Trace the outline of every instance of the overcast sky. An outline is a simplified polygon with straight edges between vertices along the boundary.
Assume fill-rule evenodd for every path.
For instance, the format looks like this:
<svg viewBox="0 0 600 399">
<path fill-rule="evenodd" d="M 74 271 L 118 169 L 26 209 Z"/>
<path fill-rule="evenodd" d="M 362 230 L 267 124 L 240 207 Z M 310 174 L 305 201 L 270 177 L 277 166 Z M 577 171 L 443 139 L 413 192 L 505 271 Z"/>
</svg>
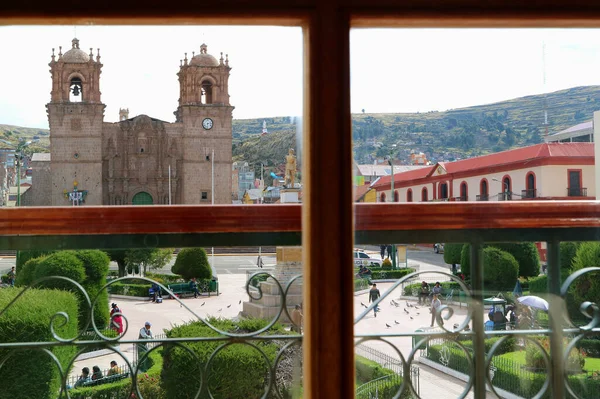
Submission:
<svg viewBox="0 0 600 399">
<path fill-rule="evenodd" d="M 47 127 L 45 104 L 49 101 L 51 84 L 48 64 L 53 47 L 63 46 L 63 53 L 71 47 L 71 40 L 76 34 L 84 51 L 99 47 L 104 65 L 101 77 L 102 100 L 106 104 L 105 121 L 117 121 L 119 107 L 128 107 L 132 116 L 143 114 L 173 122 L 179 93 L 176 73 L 185 52 L 191 57 L 204 41 L 208 46 L 208 52 L 219 58 L 220 51 L 228 54 L 232 68 L 230 82 L 231 103 L 235 106 L 234 119 L 302 115 L 302 33 L 300 28 L 260 27 L 201 27 L 77 26 L 23 27 L 0 27 L 0 47 L 2 54 L 0 65 L 0 123 L 32 127 Z M 506 30 L 458 29 L 360 29 L 351 32 L 352 112 L 423 112 L 477 105 L 577 86 L 600 84 L 600 30 L 564 29 Z M 544 85 L 542 47 L 545 42 L 546 80 Z"/>
</svg>

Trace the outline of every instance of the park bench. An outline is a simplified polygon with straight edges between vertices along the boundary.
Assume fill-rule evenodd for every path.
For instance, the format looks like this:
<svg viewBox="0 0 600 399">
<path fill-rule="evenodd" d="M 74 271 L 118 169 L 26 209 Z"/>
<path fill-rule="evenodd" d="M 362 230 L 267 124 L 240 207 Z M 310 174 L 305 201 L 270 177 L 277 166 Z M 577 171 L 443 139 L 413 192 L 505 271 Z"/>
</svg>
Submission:
<svg viewBox="0 0 600 399">
<path fill-rule="evenodd" d="M 194 295 L 194 293 L 190 287 L 189 283 L 174 283 L 167 286 L 169 290 L 173 292 L 177 297 L 192 296 Z M 199 291 L 201 292 L 201 288 L 202 287 L 198 286 Z"/>
<path fill-rule="evenodd" d="M 129 377 L 129 372 L 125 372 L 125 373 L 116 374 L 91 381 L 82 384 L 77 388 L 84 387 L 88 387 L 106 384 L 118 381 Z"/>
</svg>

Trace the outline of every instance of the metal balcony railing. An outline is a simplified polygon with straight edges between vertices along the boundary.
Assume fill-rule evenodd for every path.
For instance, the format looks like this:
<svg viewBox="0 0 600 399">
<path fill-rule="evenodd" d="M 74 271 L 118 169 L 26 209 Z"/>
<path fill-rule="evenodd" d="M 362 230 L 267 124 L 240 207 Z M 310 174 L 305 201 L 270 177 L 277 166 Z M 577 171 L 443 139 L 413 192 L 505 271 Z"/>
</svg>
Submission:
<svg viewBox="0 0 600 399">
<path fill-rule="evenodd" d="M 567 196 L 570 197 L 587 197 L 587 188 L 567 188 Z"/>
<path fill-rule="evenodd" d="M 387 242 L 414 244 L 426 242 L 470 243 L 470 269 L 468 285 L 461 279 L 448 273 L 435 272 L 445 284 L 453 284 L 454 300 L 444 298 L 441 312 L 434 317 L 438 328 L 419 331 L 402 329 L 401 322 L 395 323 L 375 334 L 359 332 L 352 337 L 356 345 L 383 345 L 391 358 L 383 360 L 382 368 L 389 369 L 396 374 L 365 390 L 378 392 L 391 389 L 418 390 L 418 374 L 411 372 L 420 360 L 450 374 L 465 377 L 465 392 L 474 389 L 476 398 L 486 398 L 486 382 L 495 390 L 525 397 L 592 398 L 600 387 L 594 373 L 574 375 L 563 354 L 589 336 L 600 334 L 600 320 L 577 313 L 563 313 L 570 294 L 579 283 L 591 281 L 600 268 L 580 269 L 562 282 L 559 252 L 560 241 L 596 241 L 600 230 L 600 204 L 584 202 L 515 201 L 510 203 L 448 203 L 435 205 L 413 203 L 391 204 L 356 204 L 354 208 L 354 241 L 362 245 L 380 244 L 383 236 Z M 36 249 L 141 248 L 151 246 L 163 248 L 267 245 L 272 246 L 301 245 L 302 218 L 300 205 L 247 206 L 223 206 L 85 207 L 0 209 L 0 250 Z M 535 324 L 534 329 L 486 331 L 483 301 L 487 284 L 484 273 L 485 242 L 547 241 L 547 293 L 543 294 L 550 304 L 546 324 Z M 289 349 L 305 341 L 302 335 L 252 333 L 223 331 L 209 325 L 211 336 L 175 337 L 157 337 L 147 340 L 118 338 L 117 343 L 141 345 L 149 352 L 142 351 L 137 363 L 127 362 L 123 367 L 132 381 L 138 374 L 138 365 L 149 359 L 151 378 L 163 378 L 159 370 L 161 351 L 178 346 L 218 343 L 211 357 L 217 361 L 221 349 L 241 344 L 253 347 L 265 362 L 264 390 L 273 394 L 279 386 L 273 381 Z M 48 328 L 48 339 L 0 340 L 0 350 L 3 355 L 20 356 L 21 350 L 65 348 L 72 344 L 79 350 L 98 345 L 98 341 L 61 336 L 54 330 L 62 326 L 55 319 Z M 508 339 L 523 342 L 539 340 L 542 335 L 549 338 L 547 346 L 541 346 L 547 363 L 543 373 L 514 366 L 514 362 L 497 358 Z M 356 313 L 355 325 L 367 320 L 376 305 L 390 311 L 398 295 L 411 295 L 412 290 L 393 291 L 411 281 L 421 281 L 426 271 L 406 275 L 381 291 L 383 296 Z M 443 323 L 448 306 L 455 308 L 466 307 L 464 319 L 458 324 Z M 197 391 L 200 397 L 209 397 L 211 383 L 200 378 L 194 387 L 182 383 L 179 389 Z M 320 263 L 311 264 L 305 285 L 319 278 Z M 401 351 L 400 339 L 412 338 L 416 349 L 411 353 Z M 4 315 L 22 299 L 18 296 L 13 302 L 0 304 L 0 315 Z M 351 283 L 350 268 L 339 265 L 340 279 Z M 193 318 L 203 320 L 187 302 L 179 301 Z M 304 316 L 309 318 L 330 308 L 315 307 Z M 262 347 L 272 341 L 279 347 L 275 355 Z M 284 287 L 279 292 L 282 304 L 286 303 L 288 290 Z M 66 391 L 67 370 L 62 376 L 61 390 Z M 318 358 L 304 363 L 304 374 Z M 268 322 L 274 322 L 287 311 L 283 309 Z M 203 377 L 209 376 L 207 364 L 202 363 Z M 571 318 L 578 315 L 585 318 L 587 325 Z M 400 306 L 417 299 L 402 297 Z M 94 297 L 87 301 L 88 310 L 93 309 Z M 490 338 L 504 340 L 490 347 Z M 7 364 L 0 358 L 0 376 Z M 248 289 L 248 295 L 258 297 L 257 290 Z M 74 389 L 69 391 L 72 398 L 79 393 Z M 344 292 L 340 289 L 340 300 L 346 299 Z M 593 314 L 595 307 L 585 304 Z M 62 367 L 49 362 L 49 367 Z M 235 377 L 227 383 L 235 384 Z"/>
<path fill-rule="evenodd" d="M 537 198 L 537 189 L 525 189 L 527 190 L 522 190 L 521 195 L 522 198 L 527 199 Z"/>
<path fill-rule="evenodd" d="M 512 200 L 512 193 L 510 192 L 502 192 L 497 194 L 499 195 L 497 197 L 499 202 L 500 201 L 507 201 Z"/>
<path fill-rule="evenodd" d="M 489 195 L 487 194 L 483 194 L 485 195 L 476 195 L 476 201 L 489 201 Z"/>
</svg>

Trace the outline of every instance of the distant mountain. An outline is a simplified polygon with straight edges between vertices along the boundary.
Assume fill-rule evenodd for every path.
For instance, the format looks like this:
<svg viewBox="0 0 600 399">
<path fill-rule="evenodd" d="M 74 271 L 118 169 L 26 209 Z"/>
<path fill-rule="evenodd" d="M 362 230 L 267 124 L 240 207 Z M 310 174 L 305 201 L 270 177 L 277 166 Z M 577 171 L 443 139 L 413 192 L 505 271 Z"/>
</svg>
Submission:
<svg viewBox="0 0 600 399">
<path fill-rule="evenodd" d="M 552 134 L 579 123 L 592 119 L 594 111 L 600 110 L 600 86 L 583 86 L 541 95 L 533 95 L 490 104 L 450 110 L 442 112 L 379 114 L 353 114 L 352 119 L 354 146 L 354 157 L 358 163 L 371 163 L 376 159 L 389 155 L 392 145 L 396 145 L 398 159 L 407 161 L 411 151 L 424 152 L 431 161 L 450 161 L 542 142 L 546 129 Z M 270 118 L 233 120 L 233 161 L 245 160 L 259 174 L 261 162 L 267 166 L 267 173 L 280 171 L 289 148 L 296 148 L 296 135 L 300 133 L 299 118 L 289 117 L 274 117 Z M 45 129 L 37 129 L 0 125 L 0 138 L 16 142 L 20 136 L 29 140 L 37 136 L 40 140 L 40 145 L 47 148 L 49 131 Z M 544 125 L 544 102 L 548 113 L 548 127 Z M 261 136 L 263 121 L 267 124 L 268 134 Z"/>
</svg>

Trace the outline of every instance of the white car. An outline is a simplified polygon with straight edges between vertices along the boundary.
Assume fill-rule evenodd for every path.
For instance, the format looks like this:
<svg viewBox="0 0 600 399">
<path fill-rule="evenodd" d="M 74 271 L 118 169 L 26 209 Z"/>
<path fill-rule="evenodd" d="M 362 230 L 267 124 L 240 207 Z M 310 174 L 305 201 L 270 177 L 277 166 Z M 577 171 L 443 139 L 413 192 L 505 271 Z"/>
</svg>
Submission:
<svg viewBox="0 0 600 399">
<path fill-rule="evenodd" d="M 380 266 L 383 264 L 382 263 L 381 259 L 376 258 L 372 257 L 368 254 L 362 251 L 354 251 L 354 264 L 357 266 L 363 265 L 366 266 Z"/>
<path fill-rule="evenodd" d="M 444 253 L 444 243 L 437 243 L 435 244 L 434 245 L 434 252 L 439 254 L 440 253 Z"/>
</svg>

